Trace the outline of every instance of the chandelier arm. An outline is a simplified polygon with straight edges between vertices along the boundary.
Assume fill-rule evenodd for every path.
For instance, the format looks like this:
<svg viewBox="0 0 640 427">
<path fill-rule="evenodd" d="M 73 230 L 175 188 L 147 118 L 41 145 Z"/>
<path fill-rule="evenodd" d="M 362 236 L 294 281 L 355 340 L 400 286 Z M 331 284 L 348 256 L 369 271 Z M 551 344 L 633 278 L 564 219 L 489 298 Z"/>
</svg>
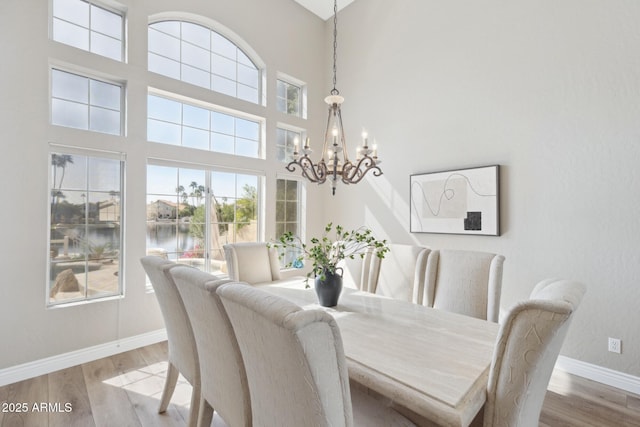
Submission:
<svg viewBox="0 0 640 427">
<path fill-rule="evenodd" d="M 291 161 L 285 168 L 290 172 L 295 172 L 296 167 L 300 167 L 302 176 L 306 178 L 311 182 L 321 184 L 325 182 L 327 177 L 327 173 L 326 164 L 322 160 L 318 165 L 314 165 L 311 159 L 305 155 L 297 160 Z"/>
<path fill-rule="evenodd" d="M 375 177 L 382 175 L 381 169 L 377 166 L 372 158 L 368 156 L 364 156 L 354 165 L 350 164 L 350 167 L 343 169 L 342 177 L 342 181 L 347 184 L 355 184 L 360 182 L 369 171 L 373 171 L 372 172 Z"/>
</svg>

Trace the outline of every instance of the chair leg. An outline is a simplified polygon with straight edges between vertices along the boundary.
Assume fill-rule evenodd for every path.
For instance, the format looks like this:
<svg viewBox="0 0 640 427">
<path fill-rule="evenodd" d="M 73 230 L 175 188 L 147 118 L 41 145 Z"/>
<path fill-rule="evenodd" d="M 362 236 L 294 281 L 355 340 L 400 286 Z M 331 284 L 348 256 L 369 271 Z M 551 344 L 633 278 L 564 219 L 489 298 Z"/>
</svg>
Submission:
<svg viewBox="0 0 640 427">
<path fill-rule="evenodd" d="M 198 421 L 200 412 L 201 398 L 201 391 L 200 384 L 194 384 L 192 387 L 192 394 L 191 401 L 190 405 L 189 418 L 187 422 L 187 427 L 195 427 L 198 425 Z"/>
<path fill-rule="evenodd" d="M 179 374 L 179 372 L 175 366 L 170 362 L 168 364 L 168 369 L 164 387 L 160 402 L 160 405 L 158 411 L 160 413 L 164 413 L 169 405 L 171 398 L 176 386 Z"/>
<path fill-rule="evenodd" d="M 198 419 L 198 427 L 207 427 L 211 426 L 214 414 L 214 409 L 204 398 L 200 398 L 200 409 Z"/>
</svg>

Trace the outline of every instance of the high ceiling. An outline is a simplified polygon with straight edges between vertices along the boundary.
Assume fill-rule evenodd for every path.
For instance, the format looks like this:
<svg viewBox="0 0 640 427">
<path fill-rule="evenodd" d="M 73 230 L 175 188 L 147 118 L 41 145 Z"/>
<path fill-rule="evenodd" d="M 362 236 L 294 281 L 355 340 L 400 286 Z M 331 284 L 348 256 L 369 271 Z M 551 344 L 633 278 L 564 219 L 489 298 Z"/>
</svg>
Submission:
<svg viewBox="0 0 640 427">
<path fill-rule="evenodd" d="M 326 20 L 333 15 L 333 10 L 334 4 L 332 0 L 294 0 L 298 3 L 320 17 L 322 20 Z M 338 0 L 337 2 L 338 10 L 340 10 L 348 5 L 355 0 Z"/>
</svg>

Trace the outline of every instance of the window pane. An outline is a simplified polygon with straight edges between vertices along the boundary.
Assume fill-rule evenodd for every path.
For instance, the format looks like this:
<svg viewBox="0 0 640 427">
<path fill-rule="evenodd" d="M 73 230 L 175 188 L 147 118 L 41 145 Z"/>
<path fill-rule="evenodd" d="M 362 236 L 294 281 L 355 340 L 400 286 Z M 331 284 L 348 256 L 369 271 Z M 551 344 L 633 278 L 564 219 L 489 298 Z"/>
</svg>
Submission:
<svg viewBox="0 0 640 427">
<path fill-rule="evenodd" d="M 236 141 L 236 147 L 235 154 L 237 155 L 249 157 L 258 157 L 259 153 L 259 147 L 257 142 L 255 141 L 238 138 Z"/>
<path fill-rule="evenodd" d="M 193 24 L 194 23 L 182 22 L 182 38 L 183 40 L 201 47 L 209 51 L 211 44 L 211 31 L 208 29 L 199 25 Z"/>
<path fill-rule="evenodd" d="M 53 5 L 53 14 L 54 16 L 87 28 L 89 27 L 89 6 L 86 2 L 78 0 L 54 0 Z"/>
<path fill-rule="evenodd" d="M 147 137 L 149 141 L 169 144 L 176 145 L 180 145 L 181 141 L 181 129 L 180 125 L 149 119 L 148 118 L 147 127 Z"/>
<path fill-rule="evenodd" d="M 88 103 L 88 87 L 89 89 L 88 78 L 54 69 L 52 72 L 52 96 L 55 98 L 60 98 L 84 103 Z"/>
<path fill-rule="evenodd" d="M 251 68 L 256 68 L 255 64 L 251 61 L 245 53 L 238 49 L 237 51 L 237 55 L 238 63 L 245 65 Z"/>
<path fill-rule="evenodd" d="M 64 21 L 54 18 L 53 23 L 53 39 L 59 42 L 88 51 L 89 49 L 89 29 Z"/>
<path fill-rule="evenodd" d="M 91 28 L 96 31 L 116 39 L 121 40 L 122 38 L 122 19 L 120 15 L 114 13 L 93 5 L 91 7 Z"/>
<path fill-rule="evenodd" d="M 184 125 L 195 127 L 208 130 L 209 128 L 209 110 L 202 108 L 185 104 L 183 107 L 183 121 Z"/>
<path fill-rule="evenodd" d="M 233 61 L 219 55 L 214 54 L 212 60 L 212 72 L 217 75 L 227 78 L 231 80 L 236 80 L 236 63 Z"/>
<path fill-rule="evenodd" d="M 231 96 L 236 97 L 236 83 L 228 79 L 218 76 L 214 75 L 212 78 L 212 87 L 215 91 Z"/>
<path fill-rule="evenodd" d="M 92 52 L 118 61 L 122 60 L 122 45 L 121 41 L 112 38 L 95 32 L 91 32 L 91 50 Z"/>
<path fill-rule="evenodd" d="M 148 117 L 174 123 L 181 123 L 182 119 L 182 107 L 181 103 L 161 97 L 150 95 L 148 97 Z"/>
<path fill-rule="evenodd" d="M 90 103 L 93 105 L 112 109 L 119 110 L 121 97 L 121 87 L 119 86 L 93 80 L 90 80 Z"/>
<path fill-rule="evenodd" d="M 147 193 L 152 194 L 175 194 L 178 172 L 178 168 L 153 165 L 147 165 Z"/>
<path fill-rule="evenodd" d="M 185 64 L 210 72 L 210 56 L 209 51 L 202 48 L 189 43 L 183 41 L 181 45 L 182 49 L 182 60 L 183 64 Z M 207 81 L 208 79 L 208 73 L 207 75 Z"/>
<path fill-rule="evenodd" d="M 212 52 L 216 53 L 225 57 L 232 59 L 236 59 L 236 53 L 237 49 L 235 45 L 230 41 L 226 38 L 218 33 L 212 32 Z"/>
<path fill-rule="evenodd" d="M 212 143 L 212 150 L 216 152 L 223 153 L 234 154 L 234 139 L 232 136 L 215 133 L 211 133 Z"/>
<path fill-rule="evenodd" d="M 233 116 L 221 113 L 215 112 L 211 112 L 211 128 L 213 131 L 226 134 L 231 135 L 235 134 L 235 122 Z"/>
<path fill-rule="evenodd" d="M 238 118 L 236 121 L 236 135 L 246 139 L 259 140 L 259 129 L 260 131 L 259 123 L 243 119 Z"/>
<path fill-rule="evenodd" d="M 92 172 L 89 176 L 89 190 L 107 192 L 115 197 L 120 188 L 120 162 L 114 159 L 96 158 L 88 158 L 89 168 Z"/>
<path fill-rule="evenodd" d="M 176 61 L 151 53 L 149 53 L 148 57 L 148 61 L 149 71 L 155 72 L 175 79 L 180 79 L 180 63 Z"/>
<path fill-rule="evenodd" d="M 196 148 L 198 149 L 209 150 L 209 132 L 206 130 L 202 130 L 188 127 L 184 127 L 183 130 L 182 145 L 186 147 Z"/>
<path fill-rule="evenodd" d="M 209 89 L 210 87 L 209 73 L 193 67 L 183 64 L 181 67 L 182 76 L 182 80 L 189 83 L 202 87 Z"/>
<path fill-rule="evenodd" d="M 253 88 L 238 84 L 237 91 L 237 98 L 254 103 L 258 103 L 258 90 Z"/>
<path fill-rule="evenodd" d="M 149 51 L 168 58 L 178 61 L 180 61 L 180 43 L 179 39 L 161 32 L 154 30 L 154 28 L 150 28 L 148 34 L 148 47 Z"/>
<path fill-rule="evenodd" d="M 84 104 L 80 104 L 63 100 L 53 99 L 52 102 L 52 124 L 68 127 L 82 129 L 88 129 L 88 106 Z"/>
<path fill-rule="evenodd" d="M 121 134 L 120 123 L 120 112 L 92 106 L 90 109 L 90 124 L 89 129 L 94 131 L 117 135 Z"/>
<path fill-rule="evenodd" d="M 240 64 L 237 68 L 238 74 L 238 82 L 245 85 L 253 88 L 257 88 L 258 78 L 258 69 L 248 67 Z"/>
<path fill-rule="evenodd" d="M 176 38 L 180 38 L 181 32 L 181 26 L 179 21 L 160 21 L 162 22 L 157 22 L 150 25 L 149 27 L 167 34 L 172 36 Z"/>
</svg>

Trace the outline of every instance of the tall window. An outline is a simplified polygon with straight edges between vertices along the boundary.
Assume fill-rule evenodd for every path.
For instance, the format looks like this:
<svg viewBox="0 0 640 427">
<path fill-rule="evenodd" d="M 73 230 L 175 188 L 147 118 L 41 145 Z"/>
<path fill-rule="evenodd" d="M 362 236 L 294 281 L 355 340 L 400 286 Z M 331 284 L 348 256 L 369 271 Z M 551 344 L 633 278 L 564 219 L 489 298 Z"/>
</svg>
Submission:
<svg viewBox="0 0 640 427">
<path fill-rule="evenodd" d="M 147 132 L 149 141 L 164 143 L 256 158 L 260 156 L 261 136 L 261 122 L 256 119 L 250 119 L 240 113 L 234 115 L 190 104 L 184 103 L 164 97 L 148 94 L 148 119 Z"/>
<path fill-rule="evenodd" d="M 277 80 L 277 110 L 284 113 L 299 117 L 303 116 L 302 87 L 283 80 Z"/>
<path fill-rule="evenodd" d="M 124 43 L 124 19 L 122 13 L 99 6 L 88 1 L 80 0 L 53 0 L 53 14 L 52 36 L 53 40 L 104 56 L 119 61 L 123 61 Z"/>
<path fill-rule="evenodd" d="M 52 124 L 68 127 L 88 130 L 110 134 L 118 135 L 122 133 L 121 123 L 122 87 L 116 84 L 98 80 L 83 76 L 55 69 L 51 69 L 51 116 Z"/>
<path fill-rule="evenodd" d="M 282 179 L 277 179 L 276 196 L 276 238 L 287 232 L 303 237 L 301 218 L 302 218 L 302 183 L 296 180 Z M 281 260 L 281 265 L 286 266 L 295 260 L 299 253 L 288 251 Z"/>
<path fill-rule="evenodd" d="M 121 294 L 122 286 L 120 271 L 122 260 L 122 201 L 124 163 L 121 159 L 57 151 L 50 155 L 51 172 L 50 181 L 49 272 L 49 304 L 57 304 L 63 302 L 86 300 Z"/>
<path fill-rule="evenodd" d="M 149 164 L 147 170 L 147 253 L 162 256 L 168 259 L 198 267 L 206 271 L 217 272 L 227 272 L 222 246 L 227 243 L 247 241 L 257 241 L 259 224 L 258 217 L 258 205 L 260 176 L 209 170 Z"/>
<path fill-rule="evenodd" d="M 149 70 L 163 75 L 254 103 L 260 103 L 259 91 L 260 73 L 256 66 L 242 50 L 222 35 L 203 26 L 189 22 L 175 21 L 162 21 L 148 25 L 148 64 Z"/>
<path fill-rule="evenodd" d="M 278 161 L 288 163 L 292 161 L 295 141 L 299 142 L 299 147 L 302 147 L 302 134 L 300 131 L 289 129 L 279 126 L 277 130 L 276 151 L 276 157 Z"/>
</svg>

